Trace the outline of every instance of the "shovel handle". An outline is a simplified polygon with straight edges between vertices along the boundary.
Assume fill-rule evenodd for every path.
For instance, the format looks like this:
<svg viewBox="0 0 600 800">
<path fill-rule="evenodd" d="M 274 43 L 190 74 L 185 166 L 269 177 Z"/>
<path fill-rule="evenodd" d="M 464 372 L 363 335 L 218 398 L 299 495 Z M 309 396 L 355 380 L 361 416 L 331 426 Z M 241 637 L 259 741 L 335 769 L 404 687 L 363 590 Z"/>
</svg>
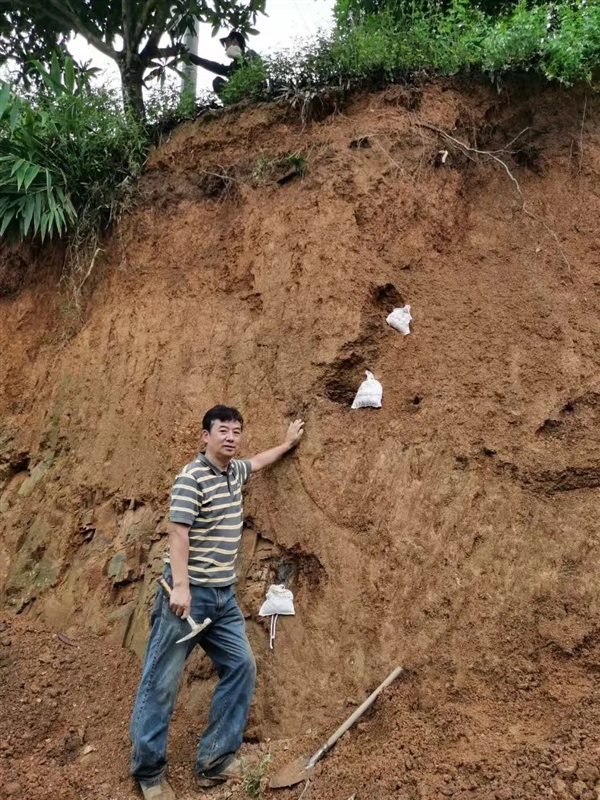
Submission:
<svg viewBox="0 0 600 800">
<path fill-rule="evenodd" d="M 373 692 L 330 737 L 309 760 L 308 767 L 310 770 L 320 760 L 349 729 L 366 711 L 373 703 L 379 694 L 388 686 L 403 672 L 403 668 L 398 665 L 388 676 Z"/>
</svg>

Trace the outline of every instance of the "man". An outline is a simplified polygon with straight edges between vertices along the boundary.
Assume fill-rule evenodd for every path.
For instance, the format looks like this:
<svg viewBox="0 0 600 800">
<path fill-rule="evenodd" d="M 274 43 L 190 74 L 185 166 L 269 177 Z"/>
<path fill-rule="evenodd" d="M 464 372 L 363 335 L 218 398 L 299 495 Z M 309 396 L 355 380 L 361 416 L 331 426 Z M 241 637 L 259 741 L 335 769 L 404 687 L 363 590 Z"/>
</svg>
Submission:
<svg viewBox="0 0 600 800">
<path fill-rule="evenodd" d="M 158 588 L 151 619 L 151 631 L 131 723 L 132 754 L 131 773 L 138 781 L 146 800 L 174 800 L 175 796 L 165 777 L 168 729 L 186 659 L 199 643 L 215 665 L 219 680 L 211 702 L 208 725 L 199 742 L 196 766 L 198 786 L 208 788 L 231 778 L 241 777 L 241 764 L 234 756 L 242 742 L 244 729 L 255 685 L 256 666 L 246 635 L 244 620 L 234 595 L 234 563 L 241 539 L 243 523 L 242 490 L 250 475 L 270 466 L 296 447 L 303 435 L 304 421 L 298 420 L 290 424 L 284 443 L 247 460 L 235 459 L 242 438 L 243 418 L 237 409 L 219 405 L 207 412 L 203 420 L 202 438 L 206 450 L 179 472 L 172 489 L 169 514 L 170 545 L 163 577 L 172 589 L 170 598 L 162 587 Z M 183 643 L 175 643 L 191 631 L 185 618 L 189 613 L 197 623 L 209 618 L 213 621 L 201 634 Z"/>
<path fill-rule="evenodd" d="M 246 43 L 244 37 L 240 32 L 233 30 L 224 38 L 220 40 L 225 50 L 226 55 L 231 59 L 231 64 L 225 65 L 202 58 L 190 53 L 188 55 L 191 63 L 201 67 L 219 76 L 213 80 L 213 89 L 218 96 L 227 81 L 224 79 L 229 77 L 235 72 L 254 59 L 260 58 L 257 53 L 251 50 L 246 50 Z"/>
</svg>

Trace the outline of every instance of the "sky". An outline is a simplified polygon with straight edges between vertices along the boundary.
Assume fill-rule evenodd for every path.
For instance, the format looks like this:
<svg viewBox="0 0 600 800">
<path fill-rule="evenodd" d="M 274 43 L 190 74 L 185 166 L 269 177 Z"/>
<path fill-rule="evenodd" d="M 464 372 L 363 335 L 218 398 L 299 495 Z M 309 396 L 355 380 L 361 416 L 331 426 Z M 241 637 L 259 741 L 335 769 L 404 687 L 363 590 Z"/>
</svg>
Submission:
<svg viewBox="0 0 600 800">
<path fill-rule="evenodd" d="M 334 0 L 267 0 L 267 17 L 258 15 L 256 27 L 260 32 L 259 36 L 250 37 L 249 46 L 258 53 L 266 53 L 293 47 L 294 42 L 313 37 L 321 30 L 326 30 L 331 27 Z M 88 44 L 83 38 L 77 36 L 69 44 L 70 51 L 78 61 L 92 61 L 93 65 L 102 69 L 102 80 L 108 80 L 118 86 L 118 72 L 113 62 Z M 199 33 L 199 55 L 212 60 L 228 63 L 218 37 L 212 38 L 210 25 L 201 25 Z M 211 88 L 214 76 L 199 68 L 198 73 L 198 92 Z"/>
</svg>

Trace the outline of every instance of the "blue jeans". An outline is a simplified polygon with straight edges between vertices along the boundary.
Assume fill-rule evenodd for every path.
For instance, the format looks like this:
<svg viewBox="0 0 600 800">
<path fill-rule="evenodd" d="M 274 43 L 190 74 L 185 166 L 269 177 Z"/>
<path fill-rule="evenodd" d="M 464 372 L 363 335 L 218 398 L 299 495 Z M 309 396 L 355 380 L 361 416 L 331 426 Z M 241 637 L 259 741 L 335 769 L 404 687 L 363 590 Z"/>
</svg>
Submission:
<svg viewBox="0 0 600 800">
<path fill-rule="evenodd" d="M 213 621 L 201 634 L 184 643 L 176 644 L 177 640 L 190 632 L 190 625 L 171 611 L 166 593 L 159 584 L 151 618 L 151 631 L 144 662 L 142 676 L 133 711 L 130 730 L 133 749 L 130 773 L 145 787 L 159 784 L 165 776 L 167 763 L 166 754 L 168 729 L 186 659 L 196 645 L 200 645 L 215 665 L 219 680 L 211 702 L 208 725 L 200 740 L 197 755 L 196 772 L 210 777 L 216 775 L 227 766 L 242 743 L 244 729 L 255 686 L 256 664 L 246 635 L 244 619 L 236 600 L 233 586 L 222 588 L 191 586 L 191 616 L 197 623 L 209 616 Z M 171 573 L 168 567 L 164 577 L 171 584 Z"/>
</svg>

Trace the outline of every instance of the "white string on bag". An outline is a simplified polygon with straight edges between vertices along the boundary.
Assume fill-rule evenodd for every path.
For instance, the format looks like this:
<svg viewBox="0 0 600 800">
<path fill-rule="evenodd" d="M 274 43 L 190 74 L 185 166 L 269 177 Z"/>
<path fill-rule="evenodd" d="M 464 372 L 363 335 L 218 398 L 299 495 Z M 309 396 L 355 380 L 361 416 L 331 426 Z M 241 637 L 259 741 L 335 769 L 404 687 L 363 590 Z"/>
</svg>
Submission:
<svg viewBox="0 0 600 800">
<path fill-rule="evenodd" d="M 381 408 L 382 404 L 382 400 L 383 388 L 381 383 L 375 379 L 373 374 L 367 370 L 366 373 L 366 380 L 361 383 L 351 407 L 353 409 L 357 409 L 370 407 L 375 408 Z"/>
<path fill-rule="evenodd" d="M 413 319 L 410 312 L 411 306 L 406 304 L 403 308 L 396 308 L 390 313 L 386 319 L 387 323 L 396 330 L 400 332 L 405 336 L 410 334 L 410 324 Z"/>
<path fill-rule="evenodd" d="M 271 616 L 270 629 L 270 638 L 269 645 L 272 650 L 276 634 L 277 620 L 279 615 L 295 615 L 293 599 L 293 593 L 282 584 L 280 585 L 271 585 L 267 591 L 266 598 L 259 612 L 259 616 Z"/>
</svg>

